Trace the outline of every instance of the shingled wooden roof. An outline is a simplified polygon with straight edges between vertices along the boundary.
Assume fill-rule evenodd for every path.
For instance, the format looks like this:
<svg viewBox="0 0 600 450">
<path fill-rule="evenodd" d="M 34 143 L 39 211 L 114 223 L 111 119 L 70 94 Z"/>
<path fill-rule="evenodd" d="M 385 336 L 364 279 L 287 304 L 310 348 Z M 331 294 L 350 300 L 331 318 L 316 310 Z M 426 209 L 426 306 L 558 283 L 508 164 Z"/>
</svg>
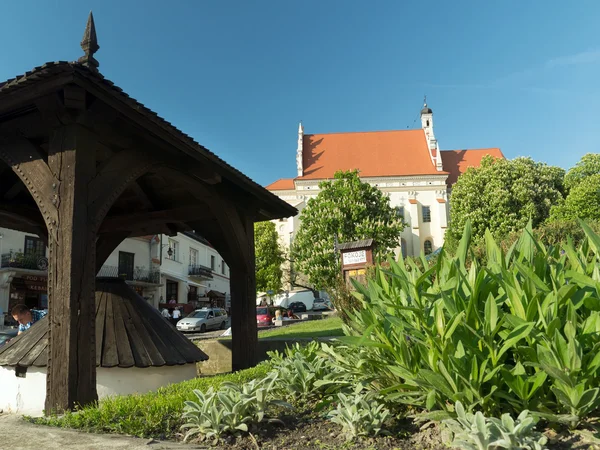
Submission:
<svg viewBox="0 0 600 450">
<path fill-rule="evenodd" d="M 199 349 L 161 316 L 160 312 L 151 306 L 121 279 L 98 278 L 96 285 L 96 361 L 98 367 L 142 367 L 171 366 L 208 360 L 208 356 Z M 12 340 L 0 349 L 0 366 L 47 367 L 48 349 L 48 318 L 45 317 L 27 331 Z"/>
</svg>

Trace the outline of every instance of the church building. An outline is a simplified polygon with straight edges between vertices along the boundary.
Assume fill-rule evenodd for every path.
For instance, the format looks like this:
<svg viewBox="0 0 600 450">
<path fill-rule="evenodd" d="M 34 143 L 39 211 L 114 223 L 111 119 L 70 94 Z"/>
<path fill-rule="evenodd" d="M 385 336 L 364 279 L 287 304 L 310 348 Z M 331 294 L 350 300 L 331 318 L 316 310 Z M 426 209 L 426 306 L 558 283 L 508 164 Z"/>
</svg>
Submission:
<svg viewBox="0 0 600 450">
<path fill-rule="evenodd" d="M 416 129 L 393 131 L 305 134 L 303 124 L 299 126 L 296 158 L 297 166 L 297 177 L 280 179 L 270 184 L 266 188 L 301 211 L 309 198 L 316 196 L 319 191 L 319 182 L 332 178 L 337 171 L 358 169 L 361 179 L 377 187 L 389 196 L 391 205 L 395 207 L 406 223 L 398 249 L 405 256 L 419 255 L 423 251 L 426 255 L 432 253 L 443 245 L 445 231 L 448 225 L 449 215 L 448 199 L 452 186 L 460 175 L 469 167 L 478 166 L 485 155 L 504 158 L 500 148 L 449 150 L 440 150 L 434 131 L 433 111 L 425 104 L 420 114 L 422 128 Z M 280 238 L 285 246 L 290 245 L 299 226 L 299 216 L 275 221 Z"/>
</svg>

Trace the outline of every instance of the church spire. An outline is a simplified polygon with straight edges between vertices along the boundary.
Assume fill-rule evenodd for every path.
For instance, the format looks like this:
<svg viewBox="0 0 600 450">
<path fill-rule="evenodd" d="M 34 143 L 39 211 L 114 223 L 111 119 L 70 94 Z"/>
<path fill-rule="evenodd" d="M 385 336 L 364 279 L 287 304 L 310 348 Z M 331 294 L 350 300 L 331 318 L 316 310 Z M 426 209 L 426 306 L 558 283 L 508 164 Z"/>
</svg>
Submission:
<svg viewBox="0 0 600 450">
<path fill-rule="evenodd" d="M 85 31 L 81 42 L 81 46 L 85 55 L 79 58 L 78 62 L 94 71 L 98 71 L 99 63 L 93 56 L 99 49 L 99 46 L 97 41 L 97 37 L 93 15 L 91 11 L 90 11 L 87 22 Z"/>
</svg>

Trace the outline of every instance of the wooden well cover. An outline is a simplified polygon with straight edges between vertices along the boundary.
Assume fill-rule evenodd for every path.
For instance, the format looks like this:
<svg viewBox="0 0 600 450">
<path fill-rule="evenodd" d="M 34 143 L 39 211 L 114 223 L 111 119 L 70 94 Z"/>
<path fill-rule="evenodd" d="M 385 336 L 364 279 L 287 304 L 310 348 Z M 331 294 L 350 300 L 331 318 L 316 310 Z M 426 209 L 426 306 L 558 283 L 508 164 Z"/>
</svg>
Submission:
<svg viewBox="0 0 600 450">
<path fill-rule="evenodd" d="M 159 312 L 149 304 L 121 279 L 109 278 L 96 278 L 96 361 L 98 367 L 149 367 L 178 365 L 208 360 L 208 356 L 164 319 Z M 48 317 L 46 316 L 27 331 L 0 348 L 0 366 L 46 367 L 48 354 Z"/>
</svg>

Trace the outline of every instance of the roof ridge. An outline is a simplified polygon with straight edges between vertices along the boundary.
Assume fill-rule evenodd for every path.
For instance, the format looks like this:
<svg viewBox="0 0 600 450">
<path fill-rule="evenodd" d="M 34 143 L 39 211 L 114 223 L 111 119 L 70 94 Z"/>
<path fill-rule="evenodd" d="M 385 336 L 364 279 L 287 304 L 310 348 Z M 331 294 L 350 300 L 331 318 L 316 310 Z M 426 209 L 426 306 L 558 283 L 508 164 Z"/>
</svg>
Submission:
<svg viewBox="0 0 600 450">
<path fill-rule="evenodd" d="M 365 134 L 388 133 L 407 132 L 424 131 L 420 128 L 415 129 L 397 130 L 387 130 L 365 131 L 355 131 L 341 132 L 319 133 L 308 133 L 304 134 L 304 136 L 327 135 L 332 135 L 355 134 Z"/>
</svg>

